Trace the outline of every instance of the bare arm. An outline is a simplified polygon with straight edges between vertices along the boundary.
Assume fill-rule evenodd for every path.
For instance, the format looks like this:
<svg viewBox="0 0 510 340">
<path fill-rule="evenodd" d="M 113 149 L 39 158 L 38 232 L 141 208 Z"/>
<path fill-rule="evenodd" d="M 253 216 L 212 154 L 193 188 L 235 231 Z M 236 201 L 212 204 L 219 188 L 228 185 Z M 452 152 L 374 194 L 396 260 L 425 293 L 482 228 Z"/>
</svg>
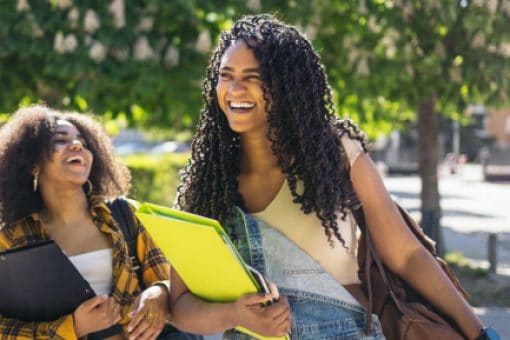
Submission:
<svg viewBox="0 0 510 340">
<path fill-rule="evenodd" d="M 290 310 L 286 298 L 281 298 L 278 302 L 264 308 L 260 304 L 271 299 L 272 295 L 256 294 L 245 295 L 233 303 L 209 303 L 197 297 L 190 292 L 180 277 L 172 268 L 171 273 L 171 288 L 170 292 L 171 316 L 172 322 L 181 330 L 197 334 L 215 334 L 238 326 L 242 326 L 255 332 L 267 336 L 283 336 L 287 334 L 290 328 Z"/>
<path fill-rule="evenodd" d="M 381 178 L 369 156 L 362 154 L 355 160 L 351 170 L 351 178 L 355 190 L 363 206 L 367 224 L 379 255 L 388 268 L 401 277 L 438 308 L 453 319 L 467 338 L 471 339 L 477 337 L 483 325 L 473 312 L 471 308 L 454 286 L 432 256 L 419 242 L 407 227 L 385 188 Z"/>
</svg>

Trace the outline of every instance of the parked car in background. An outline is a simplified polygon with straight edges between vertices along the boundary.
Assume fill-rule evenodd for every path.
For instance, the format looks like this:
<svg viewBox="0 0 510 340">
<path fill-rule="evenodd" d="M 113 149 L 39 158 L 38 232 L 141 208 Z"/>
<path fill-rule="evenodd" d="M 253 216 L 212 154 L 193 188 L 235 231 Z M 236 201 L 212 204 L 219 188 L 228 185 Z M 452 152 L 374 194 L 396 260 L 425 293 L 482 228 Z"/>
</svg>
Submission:
<svg viewBox="0 0 510 340">
<path fill-rule="evenodd" d="M 190 151 L 191 150 L 189 144 L 181 142 L 173 141 L 166 141 L 152 147 L 149 151 L 149 153 L 153 154 L 174 153 L 185 153 Z"/>
<path fill-rule="evenodd" d="M 119 156 L 125 156 L 134 154 L 147 153 L 153 145 L 148 141 L 144 138 L 144 134 L 140 131 L 135 129 L 123 129 L 118 135 L 113 138 L 113 145 L 115 154 Z"/>
<path fill-rule="evenodd" d="M 480 160 L 482 165 L 483 177 L 485 181 L 510 180 L 510 145 L 496 143 L 488 147 L 485 147 L 480 150 Z"/>
<path fill-rule="evenodd" d="M 191 149 L 189 143 L 171 140 L 156 142 L 146 139 L 142 131 L 134 129 L 123 129 L 120 134 L 113 139 L 114 152 L 119 156 L 126 156 L 136 154 L 147 154 L 160 155 L 170 153 L 185 153 L 190 152 Z"/>
<path fill-rule="evenodd" d="M 147 152 L 151 149 L 151 145 L 147 143 L 138 141 L 130 141 L 132 142 L 127 142 L 119 144 L 114 144 L 114 149 L 115 153 L 119 156 L 125 156 L 133 154 L 145 153 Z"/>
</svg>

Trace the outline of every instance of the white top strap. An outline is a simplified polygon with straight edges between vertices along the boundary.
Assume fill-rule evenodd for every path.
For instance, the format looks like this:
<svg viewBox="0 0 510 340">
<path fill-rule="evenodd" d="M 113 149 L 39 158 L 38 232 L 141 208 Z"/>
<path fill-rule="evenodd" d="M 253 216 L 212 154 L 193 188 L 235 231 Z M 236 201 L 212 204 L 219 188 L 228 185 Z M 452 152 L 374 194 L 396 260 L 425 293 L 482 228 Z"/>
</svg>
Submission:
<svg viewBox="0 0 510 340">
<path fill-rule="evenodd" d="M 112 288 L 112 276 L 113 270 L 112 266 L 113 252 L 111 248 L 109 248 L 71 256 L 69 258 L 70 260 L 80 273 L 89 283 L 97 295 L 110 295 Z"/>
<path fill-rule="evenodd" d="M 363 149 L 360 142 L 358 140 L 352 139 L 348 136 L 344 134 L 341 138 L 341 142 L 345 151 L 351 167 L 354 163 L 358 156 L 363 153 Z"/>
</svg>

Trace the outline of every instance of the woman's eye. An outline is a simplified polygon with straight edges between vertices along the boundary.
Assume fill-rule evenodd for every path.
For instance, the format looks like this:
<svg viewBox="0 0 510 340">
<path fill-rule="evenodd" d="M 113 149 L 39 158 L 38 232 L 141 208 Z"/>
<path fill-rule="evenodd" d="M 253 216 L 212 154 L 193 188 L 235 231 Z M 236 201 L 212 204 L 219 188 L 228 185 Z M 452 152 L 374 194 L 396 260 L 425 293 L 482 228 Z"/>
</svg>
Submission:
<svg viewBox="0 0 510 340">
<path fill-rule="evenodd" d="M 220 73 L 219 76 L 220 79 L 225 80 L 230 79 L 230 74 L 226 73 Z"/>
<path fill-rule="evenodd" d="M 62 145 L 67 143 L 68 141 L 64 139 L 57 139 L 53 141 L 55 142 L 54 143 L 58 145 Z"/>
<path fill-rule="evenodd" d="M 254 81 L 258 81 L 260 80 L 260 76 L 256 75 L 250 75 L 245 78 L 247 80 Z"/>
</svg>

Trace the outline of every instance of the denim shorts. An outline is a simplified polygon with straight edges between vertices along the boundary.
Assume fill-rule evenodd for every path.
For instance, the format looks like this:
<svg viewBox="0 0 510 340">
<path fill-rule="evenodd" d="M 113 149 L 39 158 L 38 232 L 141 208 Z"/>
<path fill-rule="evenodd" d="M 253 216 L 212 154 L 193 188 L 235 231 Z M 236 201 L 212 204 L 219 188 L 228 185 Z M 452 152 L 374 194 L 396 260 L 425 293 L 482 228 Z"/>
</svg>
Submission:
<svg viewBox="0 0 510 340">
<path fill-rule="evenodd" d="M 361 307 L 320 295 L 306 292 L 281 289 L 280 293 L 288 296 L 293 318 L 292 325 L 291 339 L 308 340 L 331 339 L 374 340 L 380 340 L 384 338 L 379 320 L 375 314 L 372 315 L 372 333 L 367 335 L 364 331 L 367 317 L 366 311 Z M 253 339 L 249 336 L 234 330 L 225 333 L 222 339 L 240 340 Z"/>
<path fill-rule="evenodd" d="M 271 231 L 264 223 L 239 210 L 238 218 L 241 222 L 242 227 L 238 229 L 237 248 L 246 262 L 274 281 L 278 285 L 280 293 L 288 297 L 292 315 L 291 339 L 307 340 L 328 339 L 353 339 L 379 340 L 384 339 L 380 322 L 376 315 L 372 315 L 372 334 L 365 334 L 365 327 L 368 316 L 367 312 L 361 305 L 348 302 L 344 299 L 336 298 L 342 294 L 331 294 L 331 290 L 338 285 L 338 289 L 343 289 L 334 278 L 324 275 L 317 279 L 319 274 L 325 271 L 316 262 L 280 233 Z M 223 339 L 252 339 L 249 336 L 232 330 L 224 333 Z M 297 276 L 287 268 L 298 268 L 303 270 Z"/>
</svg>

